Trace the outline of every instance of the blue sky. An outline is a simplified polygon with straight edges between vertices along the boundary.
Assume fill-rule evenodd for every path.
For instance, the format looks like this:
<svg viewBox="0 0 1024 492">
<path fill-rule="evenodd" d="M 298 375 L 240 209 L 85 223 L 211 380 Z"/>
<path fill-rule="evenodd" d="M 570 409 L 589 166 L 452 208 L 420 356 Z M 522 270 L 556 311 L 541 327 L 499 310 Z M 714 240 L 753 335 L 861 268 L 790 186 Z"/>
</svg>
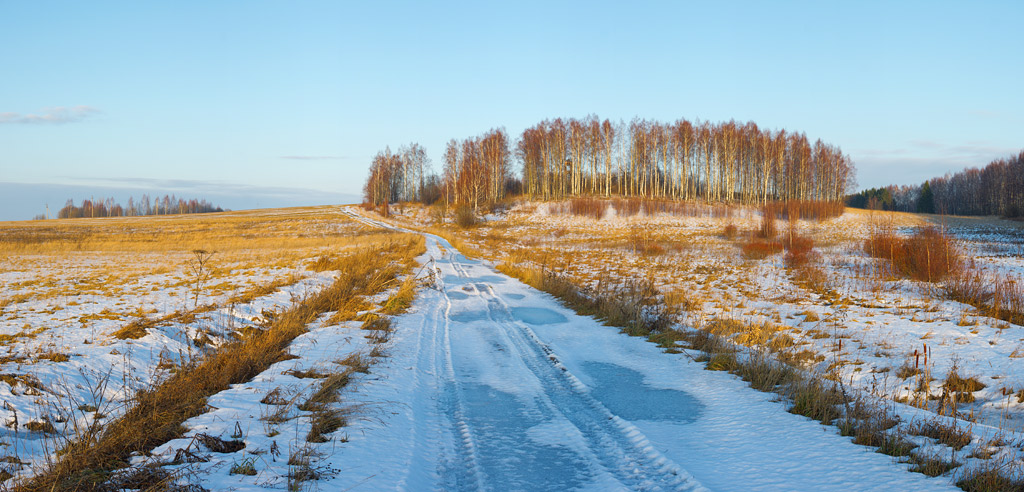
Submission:
<svg viewBox="0 0 1024 492">
<path fill-rule="evenodd" d="M 598 115 L 603 118 L 751 120 L 766 128 L 796 130 L 839 146 L 856 161 L 860 187 L 916 183 L 948 171 L 981 165 L 1024 149 L 1023 43 L 1019 35 L 1024 2 L 465 2 L 21 2 L 0 0 L 0 187 L 22 191 L 0 195 L 0 219 L 25 219 L 70 199 L 105 194 L 171 193 L 208 199 L 228 208 L 347 202 L 359 195 L 369 161 L 378 150 L 415 141 L 425 146 L 437 169 L 445 142 L 504 126 L 513 136 L 544 118 Z"/>
</svg>

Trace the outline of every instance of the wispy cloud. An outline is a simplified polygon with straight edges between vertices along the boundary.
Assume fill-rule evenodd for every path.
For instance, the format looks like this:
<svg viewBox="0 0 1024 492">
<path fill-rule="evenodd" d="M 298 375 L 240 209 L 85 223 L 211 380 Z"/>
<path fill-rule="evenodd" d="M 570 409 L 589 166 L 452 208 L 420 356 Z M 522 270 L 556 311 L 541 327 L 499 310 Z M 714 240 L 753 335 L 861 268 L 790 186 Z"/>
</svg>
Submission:
<svg viewBox="0 0 1024 492">
<path fill-rule="evenodd" d="M 80 105 L 71 107 L 59 107 L 45 108 L 38 114 L 30 113 L 26 114 L 11 112 L 0 112 L 0 124 L 61 124 L 77 122 L 87 118 L 102 113 L 99 109 L 89 106 Z"/>
<path fill-rule="evenodd" d="M 932 140 L 911 140 L 902 148 L 878 149 L 857 149 L 852 153 L 866 157 L 880 157 L 913 156 L 908 159 L 917 160 L 956 162 L 966 167 L 973 166 L 983 166 L 992 160 L 1020 152 L 1017 148 L 999 146 L 987 141 L 972 141 L 951 143 Z"/>
<path fill-rule="evenodd" d="M 340 160 L 348 158 L 345 156 L 327 156 L 305 155 L 289 155 L 287 156 L 280 156 L 281 159 L 296 160 L 306 161 L 327 160 Z"/>
<path fill-rule="evenodd" d="M 301 188 L 266 186 L 217 181 L 128 177 L 106 178 L 89 178 L 66 176 L 62 178 L 81 183 L 94 183 L 99 186 L 128 187 L 151 190 L 161 193 L 215 194 L 223 196 L 237 196 L 242 197 L 253 196 L 274 197 L 278 198 L 287 197 L 318 196 L 338 195 L 341 193 L 309 188 Z"/>
<path fill-rule="evenodd" d="M 919 183 L 931 178 L 973 167 L 983 167 L 993 160 L 1010 156 L 1020 151 L 1019 149 L 999 146 L 986 141 L 945 142 L 930 140 L 913 140 L 900 147 L 885 149 L 853 149 L 849 152 L 854 159 L 858 168 L 858 180 L 861 187 L 884 186 L 890 184 L 904 184 Z"/>
<path fill-rule="evenodd" d="M 155 197 L 161 197 L 166 194 L 175 194 L 179 197 L 205 199 L 218 206 L 235 210 L 258 208 L 358 203 L 362 199 L 357 194 L 297 188 L 255 186 L 235 183 L 135 178 L 96 180 L 78 178 L 76 184 L 64 184 L 16 183 L 0 181 L 0 220 L 26 220 L 37 214 L 45 212 L 48 205 L 52 212 L 70 198 L 78 202 L 86 198 L 111 197 L 124 204 L 131 195 L 138 199 L 145 194 Z"/>
</svg>

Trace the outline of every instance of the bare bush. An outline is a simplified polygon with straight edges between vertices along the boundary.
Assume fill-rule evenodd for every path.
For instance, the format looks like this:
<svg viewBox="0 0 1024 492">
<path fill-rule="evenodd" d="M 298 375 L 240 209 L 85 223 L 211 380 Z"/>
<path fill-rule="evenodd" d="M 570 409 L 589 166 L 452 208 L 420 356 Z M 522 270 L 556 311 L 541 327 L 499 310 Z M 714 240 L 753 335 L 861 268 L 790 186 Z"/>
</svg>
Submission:
<svg viewBox="0 0 1024 492">
<path fill-rule="evenodd" d="M 890 228 L 876 228 L 869 239 L 864 244 L 864 251 L 874 257 L 888 260 L 894 273 L 915 280 L 929 282 L 939 282 L 959 272 L 964 264 L 960 250 L 951 237 L 933 227 L 918 229 L 911 237 L 901 237 Z"/>
</svg>

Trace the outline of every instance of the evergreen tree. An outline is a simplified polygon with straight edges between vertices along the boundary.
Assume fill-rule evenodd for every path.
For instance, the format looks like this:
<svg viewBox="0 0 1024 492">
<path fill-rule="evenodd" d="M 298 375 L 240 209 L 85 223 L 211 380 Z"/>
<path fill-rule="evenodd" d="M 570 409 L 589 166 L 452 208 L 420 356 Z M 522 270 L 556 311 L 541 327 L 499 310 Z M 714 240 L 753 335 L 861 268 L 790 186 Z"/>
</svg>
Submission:
<svg viewBox="0 0 1024 492">
<path fill-rule="evenodd" d="M 917 213 L 935 213 L 934 195 L 928 180 L 922 185 L 920 194 L 917 203 Z"/>
</svg>

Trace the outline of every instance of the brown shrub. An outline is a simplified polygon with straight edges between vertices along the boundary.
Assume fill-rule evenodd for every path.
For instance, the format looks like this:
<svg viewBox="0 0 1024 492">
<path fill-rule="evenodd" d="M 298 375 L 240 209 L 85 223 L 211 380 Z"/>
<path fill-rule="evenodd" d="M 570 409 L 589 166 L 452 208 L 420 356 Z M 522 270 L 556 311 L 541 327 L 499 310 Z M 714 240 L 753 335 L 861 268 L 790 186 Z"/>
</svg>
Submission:
<svg viewBox="0 0 1024 492">
<path fill-rule="evenodd" d="M 461 205 L 455 209 L 455 221 L 456 225 L 462 228 L 466 228 L 471 227 L 477 224 L 478 220 L 476 215 L 472 208 L 467 205 Z"/>
<path fill-rule="evenodd" d="M 785 259 L 786 265 L 790 268 L 801 268 L 818 259 L 817 253 L 813 251 L 814 246 L 814 242 L 811 238 L 790 234 L 783 244 L 787 252 Z"/>
<path fill-rule="evenodd" d="M 547 207 L 550 214 L 557 215 L 570 214 L 601 219 L 607 214 L 609 206 L 613 209 L 618 217 L 632 217 L 642 213 L 647 216 L 664 215 L 698 217 L 731 218 L 737 205 L 718 203 L 708 203 L 692 200 L 653 199 L 636 197 L 622 197 L 611 199 L 603 199 L 595 197 L 578 197 L 569 200 L 558 202 L 548 202 Z"/>
<path fill-rule="evenodd" d="M 914 235 L 905 238 L 898 236 L 890 229 L 885 228 L 875 229 L 864 245 L 865 252 L 874 257 L 888 260 L 894 272 L 911 279 L 929 282 L 938 282 L 960 271 L 964 265 L 961 254 L 952 238 L 933 227 L 927 227 L 918 230 Z"/>
<path fill-rule="evenodd" d="M 845 204 L 841 201 L 834 202 L 799 200 L 789 200 L 780 204 L 779 209 L 781 218 L 789 220 L 804 219 L 810 219 L 818 221 L 824 220 L 833 217 L 841 216 L 845 210 Z"/>
<path fill-rule="evenodd" d="M 758 232 L 759 237 L 765 239 L 771 239 L 775 237 L 778 232 L 775 220 L 777 214 L 775 206 L 772 204 L 762 207 L 762 219 L 759 231 Z"/>
<path fill-rule="evenodd" d="M 723 231 L 723 235 L 726 239 L 730 240 L 734 240 L 737 236 L 738 232 L 738 228 L 733 224 L 728 224 Z"/>
<path fill-rule="evenodd" d="M 985 315 L 1016 324 L 1024 324 L 1024 288 L 1015 276 L 1007 275 L 1003 277 L 986 275 L 982 272 L 972 263 L 965 263 L 963 268 L 950 277 L 945 284 L 946 297 L 973 306 Z"/>
<path fill-rule="evenodd" d="M 742 250 L 744 257 L 751 259 L 763 259 L 783 251 L 784 248 L 782 244 L 776 241 L 767 241 L 759 239 L 755 239 L 743 245 Z"/>
<path fill-rule="evenodd" d="M 606 212 L 608 206 L 608 202 L 595 198 L 588 197 L 584 198 L 575 198 L 571 200 L 569 205 L 570 211 L 573 215 L 585 217 L 590 217 L 599 220 L 603 218 Z"/>
<path fill-rule="evenodd" d="M 633 227 L 630 232 L 629 242 L 632 252 L 643 255 L 656 256 L 666 253 L 665 247 L 654 239 L 647 229 L 640 227 Z"/>
<path fill-rule="evenodd" d="M 616 212 L 616 215 L 620 217 L 632 217 L 637 215 L 640 213 L 642 206 L 642 201 L 639 199 L 618 199 L 613 201 L 613 206 Z"/>
</svg>

